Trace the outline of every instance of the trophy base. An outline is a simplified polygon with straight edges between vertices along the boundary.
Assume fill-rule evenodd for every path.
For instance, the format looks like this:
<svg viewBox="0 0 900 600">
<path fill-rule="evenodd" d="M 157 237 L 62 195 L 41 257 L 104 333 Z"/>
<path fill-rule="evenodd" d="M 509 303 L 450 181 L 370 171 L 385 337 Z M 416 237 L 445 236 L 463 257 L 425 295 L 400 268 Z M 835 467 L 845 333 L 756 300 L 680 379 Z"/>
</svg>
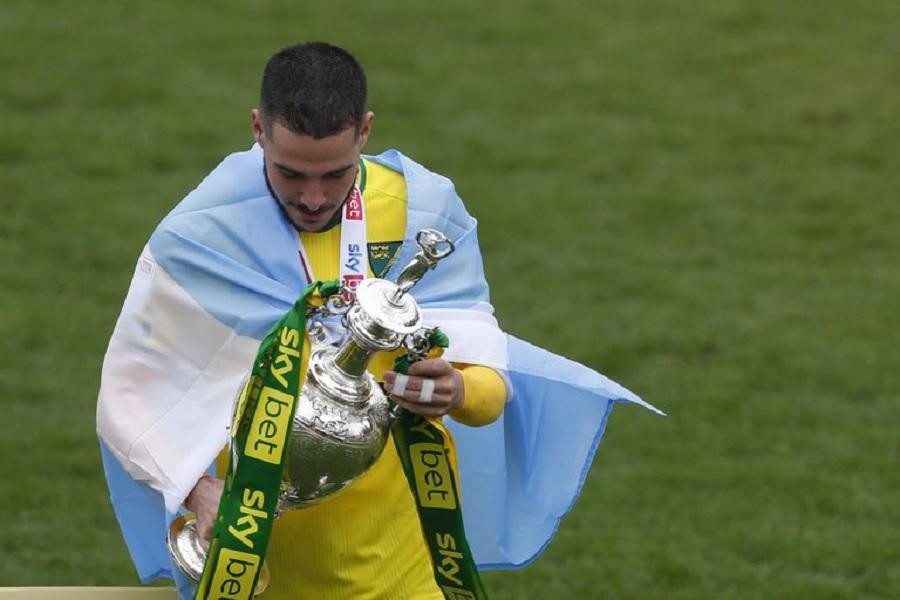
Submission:
<svg viewBox="0 0 900 600">
<path fill-rule="evenodd" d="M 200 537 L 196 529 L 196 516 L 192 514 L 181 515 L 171 523 L 167 536 L 167 544 L 170 556 L 177 567 L 194 582 L 199 582 L 207 556 L 207 552 L 200 543 Z M 264 562 L 254 589 L 254 597 L 262 594 L 268 586 L 270 577 L 267 564 Z"/>
</svg>

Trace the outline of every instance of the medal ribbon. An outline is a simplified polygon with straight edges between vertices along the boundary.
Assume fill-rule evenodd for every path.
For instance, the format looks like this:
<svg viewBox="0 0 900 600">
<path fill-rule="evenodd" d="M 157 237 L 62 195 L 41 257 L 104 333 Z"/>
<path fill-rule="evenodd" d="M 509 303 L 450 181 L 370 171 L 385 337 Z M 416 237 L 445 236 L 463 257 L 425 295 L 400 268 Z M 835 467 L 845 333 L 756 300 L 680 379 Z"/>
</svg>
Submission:
<svg viewBox="0 0 900 600">
<path fill-rule="evenodd" d="M 340 255 L 340 280 L 345 286 L 344 300 L 348 302 L 352 300 L 353 292 L 361 281 L 368 276 L 369 268 L 367 244 L 366 218 L 363 197 L 366 179 L 365 163 L 360 159 L 360 175 L 359 184 L 354 184 L 347 197 L 342 208 Z M 308 284 L 312 284 L 315 279 L 311 263 L 301 241 L 299 245 L 300 258 Z"/>
<path fill-rule="evenodd" d="M 338 292 L 338 282 L 317 282 L 308 286 L 294 306 L 269 332 L 261 343 L 249 380 L 242 393 L 235 419 L 231 457 L 207 558 L 195 595 L 195 600 L 211 598 L 248 599 L 252 597 L 264 560 L 276 512 L 287 445 L 306 358 L 302 353 L 308 306 L 320 302 L 322 297 Z"/>
<path fill-rule="evenodd" d="M 392 427 L 395 446 L 416 505 L 424 535 L 431 556 L 435 580 L 447 600 L 487 600 L 487 596 L 465 536 L 460 499 L 450 455 L 449 433 L 425 417 L 403 410 Z M 447 347 L 448 339 L 437 329 L 433 337 L 433 351 L 429 353 L 429 359 L 440 355 L 440 347 Z M 402 356 L 395 361 L 395 371 L 406 374 L 409 364 L 408 357 Z"/>
</svg>

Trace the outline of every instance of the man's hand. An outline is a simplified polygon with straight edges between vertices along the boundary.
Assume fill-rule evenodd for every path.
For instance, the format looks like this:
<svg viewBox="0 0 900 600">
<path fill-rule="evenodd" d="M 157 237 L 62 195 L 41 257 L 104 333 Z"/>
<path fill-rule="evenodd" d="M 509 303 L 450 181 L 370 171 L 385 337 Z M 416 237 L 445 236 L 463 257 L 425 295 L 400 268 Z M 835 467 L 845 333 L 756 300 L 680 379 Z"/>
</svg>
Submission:
<svg viewBox="0 0 900 600">
<path fill-rule="evenodd" d="M 220 500 L 224 486 L 224 481 L 204 474 L 184 501 L 184 506 L 197 515 L 196 526 L 201 540 L 201 544 L 204 549 L 208 549 L 210 539 L 219 507 Z"/>
<path fill-rule="evenodd" d="M 408 377 L 390 370 L 384 374 L 385 389 L 390 393 L 390 398 L 403 408 L 417 414 L 429 417 L 438 417 L 463 406 L 465 393 L 461 373 L 445 360 L 438 358 L 419 361 L 410 365 Z"/>
</svg>

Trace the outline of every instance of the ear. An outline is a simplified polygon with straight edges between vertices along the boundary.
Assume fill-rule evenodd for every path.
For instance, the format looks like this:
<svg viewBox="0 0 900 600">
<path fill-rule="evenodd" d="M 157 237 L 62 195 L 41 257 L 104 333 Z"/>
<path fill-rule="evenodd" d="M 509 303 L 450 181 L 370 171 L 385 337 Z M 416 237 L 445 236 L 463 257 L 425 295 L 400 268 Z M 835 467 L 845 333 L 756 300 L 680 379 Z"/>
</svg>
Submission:
<svg viewBox="0 0 900 600">
<path fill-rule="evenodd" d="M 358 144 L 359 150 L 363 148 L 371 132 L 371 131 L 375 116 L 372 111 L 368 111 L 364 116 L 361 122 L 358 138 Z"/>
<path fill-rule="evenodd" d="M 251 116 L 253 136 L 256 142 L 261 145 L 263 144 L 264 131 L 263 118 L 259 109 L 255 108 L 251 110 Z"/>
</svg>

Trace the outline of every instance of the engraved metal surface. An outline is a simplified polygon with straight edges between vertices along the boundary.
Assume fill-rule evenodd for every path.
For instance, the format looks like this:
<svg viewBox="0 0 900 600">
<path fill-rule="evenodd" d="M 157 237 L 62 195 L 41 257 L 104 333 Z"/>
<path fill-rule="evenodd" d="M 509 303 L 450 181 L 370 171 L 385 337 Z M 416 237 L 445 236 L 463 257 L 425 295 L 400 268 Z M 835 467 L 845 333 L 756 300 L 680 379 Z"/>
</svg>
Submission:
<svg viewBox="0 0 900 600">
<path fill-rule="evenodd" d="M 310 360 L 307 383 L 303 388 L 293 420 L 291 438 L 287 449 L 279 510 L 284 511 L 311 505 L 345 488 L 373 465 L 380 455 L 386 443 L 390 419 L 387 399 L 371 374 L 366 371 L 357 376 L 350 376 L 334 364 L 334 359 L 341 351 L 330 348 L 315 350 Z"/>
<path fill-rule="evenodd" d="M 196 522 L 193 516 L 182 515 L 175 520 L 170 527 L 167 537 L 167 546 L 177 566 L 194 581 L 199 581 L 204 565 L 206 557 L 206 552 L 199 543 L 199 536 L 196 530 Z"/>
</svg>

